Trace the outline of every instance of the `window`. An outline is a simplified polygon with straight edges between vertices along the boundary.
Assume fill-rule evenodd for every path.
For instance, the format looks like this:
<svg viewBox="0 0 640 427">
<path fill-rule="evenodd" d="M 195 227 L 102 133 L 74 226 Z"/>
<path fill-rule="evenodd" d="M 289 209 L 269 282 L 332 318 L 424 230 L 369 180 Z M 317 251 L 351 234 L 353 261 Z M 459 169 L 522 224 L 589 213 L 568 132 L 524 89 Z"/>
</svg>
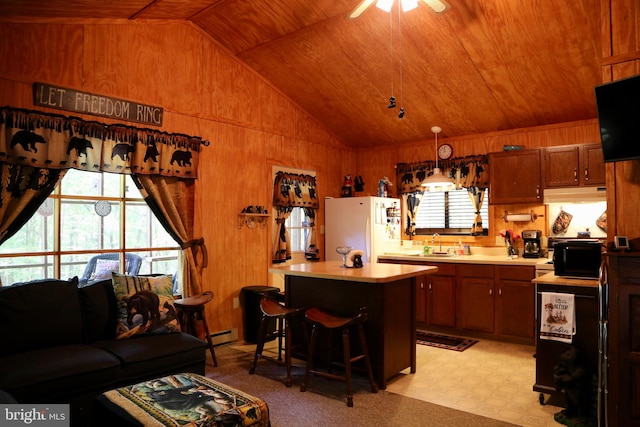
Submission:
<svg viewBox="0 0 640 427">
<path fill-rule="evenodd" d="M 434 233 L 459 234 L 469 234 L 476 215 L 474 207 L 465 188 L 446 192 L 425 192 L 418 209 L 416 216 L 416 234 L 423 235 Z M 485 199 L 481 208 L 481 214 L 483 222 L 483 235 L 488 235 L 488 222 L 489 220 L 487 199 L 489 194 L 485 194 Z"/>
<path fill-rule="evenodd" d="M 291 243 L 291 252 L 305 252 L 308 237 L 310 231 L 309 222 L 306 216 L 303 208 L 298 207 L 294 207 L 289 217 L 284 224 L 289 232 Z"/>
<path fill-rule="evenodd" d="M 123 254 L 132 253 L 143 258 L 138 274 L 174 274 L 177 270 L 180 250 L 177 244 L 162 227 L 144 201 L 129 175 L 89 172 L 69 169 L 61 183 L 23 228 L 0 247 L 0 278 L 3 285 L 43 278 L 59 278 L 66 279 L 76 276 L 81 277 L 90 258 L 95 255 L 103 253 Z M 121 274 L 127 272 L 119 266 Z"/>
</svg>

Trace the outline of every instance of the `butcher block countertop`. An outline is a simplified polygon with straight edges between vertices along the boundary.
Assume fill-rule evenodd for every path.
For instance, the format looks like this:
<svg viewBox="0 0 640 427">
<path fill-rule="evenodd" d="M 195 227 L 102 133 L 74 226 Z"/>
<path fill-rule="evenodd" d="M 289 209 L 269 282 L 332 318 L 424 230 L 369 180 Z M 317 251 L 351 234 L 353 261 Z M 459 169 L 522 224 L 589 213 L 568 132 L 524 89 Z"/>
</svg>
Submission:
<svg viewBox="0 0 640 427">
<path fill-rule="evenodd" d="M 537 284 L 562 285 L 567 286 L 590 287 L 598 287 L 598 279 L 587 279 L 569 278 L 565 277 L 557 276 L 552 272 L 543 275 L 532 279 L 532 283 Z"/>
<path fill-rule="evenodd" d="M 325 262 L 304 263 L 278 267 L 273 267 L 268 270 L 272 273 L 295 276 L 358 282 L 381 283 L 386 283 L 437 272 L 437 267 L 418 265 L 367 263 L 361 268 L 343 268 L 341 261 L 329 261 Z"/>
</svg>

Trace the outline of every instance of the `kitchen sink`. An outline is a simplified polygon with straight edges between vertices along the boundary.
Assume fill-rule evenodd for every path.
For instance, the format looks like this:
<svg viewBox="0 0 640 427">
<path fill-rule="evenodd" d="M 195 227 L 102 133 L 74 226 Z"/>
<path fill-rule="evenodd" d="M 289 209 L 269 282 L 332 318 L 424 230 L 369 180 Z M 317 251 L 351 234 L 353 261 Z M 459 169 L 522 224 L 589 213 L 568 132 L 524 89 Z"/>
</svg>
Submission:
<svg viewBox="0 0 640 427">
<path fill-rule="evenodd" d="M 429 254 L 422 254 L 418 256 L 427 257 L 450 257 L 455 256 L 451 253 L 447 252 L 440 252 L 436 251 Z"/>
</svg>

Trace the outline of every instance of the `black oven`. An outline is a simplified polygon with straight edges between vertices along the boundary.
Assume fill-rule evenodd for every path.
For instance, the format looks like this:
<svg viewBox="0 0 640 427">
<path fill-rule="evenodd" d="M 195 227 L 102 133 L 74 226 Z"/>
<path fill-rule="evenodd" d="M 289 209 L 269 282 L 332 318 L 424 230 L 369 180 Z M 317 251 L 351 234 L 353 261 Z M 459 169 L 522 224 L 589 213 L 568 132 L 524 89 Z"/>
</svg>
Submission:
<svg viewBox="0 0 640 427">
<path fill-rule="evenodd" d="M 554 272 L 556 276 L 582 278 L 599 278 L 599 270 L 602 258 L 602 251 L 603 245 L 599 240 L 577 239 L 568 239 L 570 240 L 559 241 L 554 244 L 553 258 Z"/>
</svg>

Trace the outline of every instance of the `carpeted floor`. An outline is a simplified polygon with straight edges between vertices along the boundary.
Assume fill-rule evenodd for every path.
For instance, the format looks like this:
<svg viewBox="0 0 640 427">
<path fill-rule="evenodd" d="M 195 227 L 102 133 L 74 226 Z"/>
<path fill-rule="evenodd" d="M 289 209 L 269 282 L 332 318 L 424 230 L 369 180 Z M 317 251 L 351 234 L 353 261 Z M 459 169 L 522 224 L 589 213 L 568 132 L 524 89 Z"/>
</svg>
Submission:
<svg viewBox="0 0 640 427">
<path fill-rule="evenodd" d="M 371 393 L 366 378 L 354 377 L 354 407 L 348 408 L 345 403 L 345 384 L 340 381 L 332 381 L 318 377 L 311 377 L 306 393 L 299 392 L 299 387 L 304 371 L 302 363 L 296 363 L 293 370 L 293 385 L 290 389 L 283 385 L 286 369 L 268 361 L 260 360 L 255 375 L 249 375 L 248 370 L 253 360 L 252 346 L 236 346 L 229 344 L 215 348 L 219 367 L 213 367 L 211 363 L 207 364 L 206 376 L 244 391 L 266 401 L 269 407 L 272 427 L 297 426 L 429 426 L 447 427 L 460 426 L 488 427 L 513 426 L 507 423 L 384 391 L 375 394 Z"/>
</svg>

